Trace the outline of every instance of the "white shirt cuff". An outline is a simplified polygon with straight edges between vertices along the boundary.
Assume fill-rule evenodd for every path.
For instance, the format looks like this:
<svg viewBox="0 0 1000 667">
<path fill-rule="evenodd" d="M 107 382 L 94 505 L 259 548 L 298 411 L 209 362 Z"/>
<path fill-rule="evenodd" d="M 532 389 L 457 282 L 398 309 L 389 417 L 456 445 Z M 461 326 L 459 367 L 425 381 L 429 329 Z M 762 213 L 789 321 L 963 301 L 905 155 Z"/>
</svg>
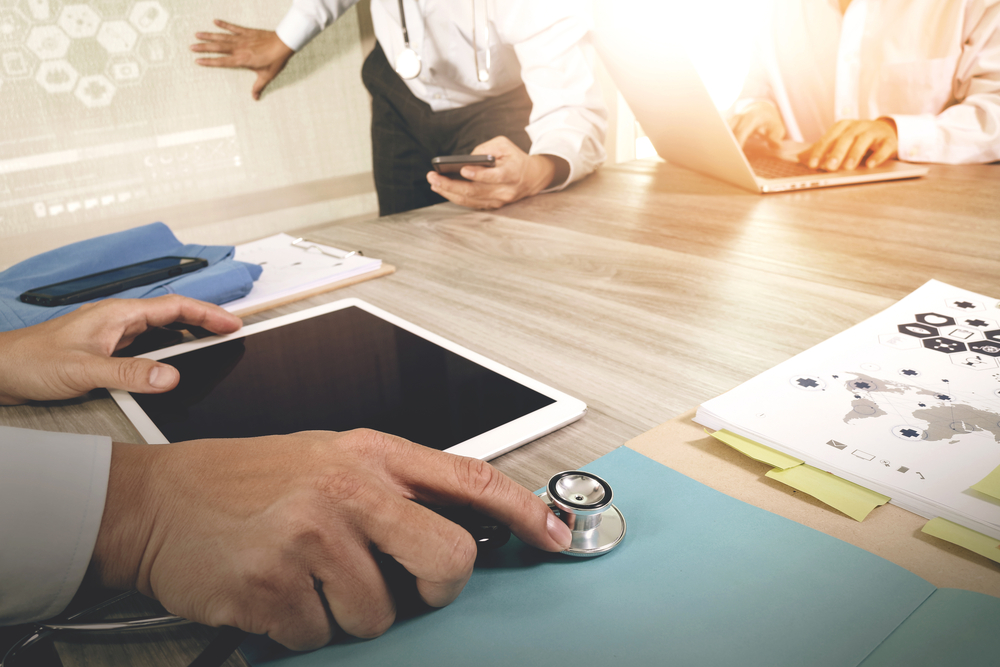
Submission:
<svg viewBox="0 0 1000 667">
<path fill-rule="evenodd" d="M 940 135 L 935 115 L 930 114 L 921 115 L 887 115 L 895 122 L 898 142 L 897 154 L 899 160 L 910 162 L 933 162 L 941 152 L 938 141 Z"/>
<path fill-rule="evenodd" d="M 0 583 L 0 626 L 50 618 L 63 611 L 78 590 L 91 560 L 103 514 L 110 468 L 112 444 L 107 437 L 44 432 L 0 426 Z"/>
<path fill-rule="evenodd" d="M 321 32 L 323 28 L 313 19 L 300 10 L 293 6 L 281 21 L 276 29 L 277 37 L 296 53 Z"/>
<path fill-rule="evenodd" d="M 583 133 L 570 130 L 562 130 L 547 132 L 531 144 L 530 155 L 550 155 L 564 159 L 569 165 L 569 173 L 565 181 L 542 191 L 542 193 L 555 192 L 563 189 L 572 183 L 585 177 L 598 168 L 606 160 L 606 154 L 602 145 Z"/>
</svg>

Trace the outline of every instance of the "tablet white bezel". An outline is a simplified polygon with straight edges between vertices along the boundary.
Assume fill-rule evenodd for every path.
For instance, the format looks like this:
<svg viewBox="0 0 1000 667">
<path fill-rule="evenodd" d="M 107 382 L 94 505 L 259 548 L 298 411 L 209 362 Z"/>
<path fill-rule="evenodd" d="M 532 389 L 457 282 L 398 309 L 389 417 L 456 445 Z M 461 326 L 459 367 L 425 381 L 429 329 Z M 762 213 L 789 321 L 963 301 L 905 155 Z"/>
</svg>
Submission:
<svg viewBox="0 0 1000 667">
<path fill-rule="evenodd" d="M 227 341 L 241 338 L 349 307 L 357 307 L 488 369 L 553 399 L 554 403 L 449 448 L 446 452 L 485 460 L 489 460 L 560 428 L 582 417 L 587 412 L 585 403 L 405 320 L 357 298 L 348 298 L 247 326 L 232 334 L 212 337 L 184 343 L 141 355 L 141 358 L 160 360 Z M 167 440 L 140 406 L 127 391 L 111 390 L 111 395 L 148 444 L 168 444 Z"/>
</svg>

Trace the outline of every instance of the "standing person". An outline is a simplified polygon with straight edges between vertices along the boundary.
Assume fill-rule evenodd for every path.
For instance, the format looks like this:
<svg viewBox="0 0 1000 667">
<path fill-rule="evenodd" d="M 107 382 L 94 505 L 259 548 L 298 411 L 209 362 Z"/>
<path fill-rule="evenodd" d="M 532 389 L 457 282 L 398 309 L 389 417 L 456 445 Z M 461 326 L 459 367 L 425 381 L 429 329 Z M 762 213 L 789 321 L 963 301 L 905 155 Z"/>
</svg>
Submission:
<svg viewBox="0 0 1000 667">
<path fill-rule="evenodd" d="M 603 162 L 607 113 L 584 47 L 590 28 L 589 4 L 565 0 L 372 0 L 371 10 L 377 45 L 363 65 L 362 78 L 372 97 L 372 137 L 374 174 L 382 216 L 448 200 L 469 207 L 491 209 L 546 191 L 558 190 L 589 174 Z M 216 20 L 225 33 L 196 33 L 199 42 L 191 47 L 194 52 L 221 54 L 217 57 L 196 59 L 201 66 L 251 69 L 258 74 L 251 93 L 256 100 L 293 55 L 358 0 L 297 0 L 274 32 L 251 29 Z M 492 154 L 496 159 L 496 168 L 465 166 L 460 173 L 465 180 L 447 178 L 430 170 L 430 160 L 437 155 Z"/>
<path fill-rule="evenodd" d="M 775 0 L 772 15 L 760 40 L 758 56 L 730 122 L 741 145 L 755 134 L 774 144 L 788 134 L 793 140 L 813 143 L 799 158 L 804 164 L 829 171 L 877 166 L 893 156 L 907 162 L 982 163 L 1000 160 L 1000 0 Z"/>
</svg>

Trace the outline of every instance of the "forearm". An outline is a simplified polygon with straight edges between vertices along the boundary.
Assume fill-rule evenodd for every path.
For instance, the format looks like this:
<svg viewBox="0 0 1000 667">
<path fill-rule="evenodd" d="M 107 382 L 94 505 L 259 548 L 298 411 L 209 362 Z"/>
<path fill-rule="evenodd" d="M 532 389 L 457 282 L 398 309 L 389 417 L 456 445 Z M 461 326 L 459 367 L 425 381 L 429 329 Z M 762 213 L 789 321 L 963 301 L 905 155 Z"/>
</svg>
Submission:
<svg viewBox="0 0 1000 667">
<path fill-rule="evenodd" d="M 954 164 L 985 163 L 1000 160 L 1000 93 L 970 96 L 962 103 L 950 107 L 938 115 L 888 115 L 896 123 L 899 142 L 899 158 L 904 161 Z"/>
<path fill-rule="evenodd" d="M 548 26 L 529 35 L 519 34 L 512 39 L 521 68 L 521 76 L 533 104 L 526 130 L 532 141 L 530 155 L 549 155 L 565 160 L 569 167 L 565 178 L 558 180 L 548 190 L 560 188 L 584 177 L 601 165 L 607 157 L 603 146 L 607 129 L 608 113 L 590 61 L 588 33 L 590 25 L 586 17 L 578 14 L 577 9 L 564 3 L 549 7 Z M 520 21 L 530 26 L 535 5 L 521 2 L 520 11 L 526 12 Z"/>
<path fill-rule="evenodd" d="M 106 588 L 125 590 L 137 587 L 141 580 L 141 568 L 156 509 L 152 504 L 150 492 L 155 474 L 155 464 L 160 448 L 148 446 L 115 442 L 112 446 L 112 451 L 105 506 L 88 573 L 88 579 Z M 140 589 L 144 594 L 149 594 L 147 585 Z"/>
</svg>

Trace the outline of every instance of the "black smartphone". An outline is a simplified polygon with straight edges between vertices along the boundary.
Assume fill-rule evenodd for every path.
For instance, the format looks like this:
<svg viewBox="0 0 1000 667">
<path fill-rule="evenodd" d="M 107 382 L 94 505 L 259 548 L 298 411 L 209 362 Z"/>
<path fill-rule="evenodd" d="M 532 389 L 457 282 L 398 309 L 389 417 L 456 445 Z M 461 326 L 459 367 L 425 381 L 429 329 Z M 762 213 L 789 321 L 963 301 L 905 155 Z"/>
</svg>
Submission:
<svg viewBox="0 0 1000 667">
<path fill-rule="evenodd" d="M 449 156 L 441 156 L 432 158 L 431 163 L 433 169 L 437 172 L 446 175 L 460 177 L 459 173 L 462 167 L 469 166 L 495 167 L 495 158 L 491 155 L 453 155 Z"/>
<path fill-rule="evenodd" d="M 112 269 L 49 285 L 28 290 L 20 295 L 20 300 L 29 304 L 52 307 L 72 304 L 110 295 L 132 288 L 153 283 L 168 278 L 195 271 L 208 265 L 207 259 L 197 258 L 166 256 Z"/>
</svg>

